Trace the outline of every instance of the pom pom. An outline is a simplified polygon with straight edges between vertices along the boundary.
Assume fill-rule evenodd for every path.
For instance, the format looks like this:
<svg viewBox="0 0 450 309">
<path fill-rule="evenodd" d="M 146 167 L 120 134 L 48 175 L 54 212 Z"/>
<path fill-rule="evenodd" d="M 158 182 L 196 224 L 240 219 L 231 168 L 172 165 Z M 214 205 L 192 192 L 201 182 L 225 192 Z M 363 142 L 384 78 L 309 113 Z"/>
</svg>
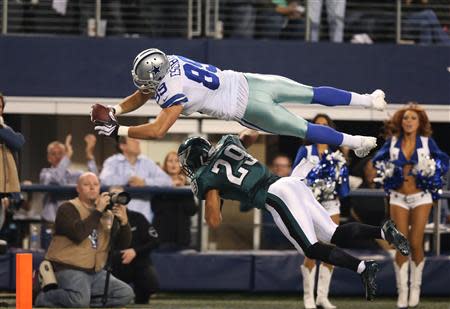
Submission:
<svg viewBox="0 0 450 309">
<path fill-rule="evenodd" d="M 332 153 L 326 151 L 319 162 L 308 174 L 305 179 L 307 184 L 311 189 L 315 197 L 319 202 L 336 199 L 338 195 L 337 191 L 339 186 L 344 182 L 346 182 L 348 177 L 348 170 L 344 156 L 339 150 Z"/>
<path fill-rule="evenodd" d="M 378 184 L 383 186 L 386 193 L 389 193 L 391 190 L 399 188 L 402 184 L 404 180 L 402 168 L 389 161 L 378 161 L 374 164 L 377 171 L 377 176 L 373 181 Z"/>
<path fill-rule="evenodd" d="M 445 170 L 440 159 L 435 159 L 427 157 L 418 162 L 411 171 L 411 174 L 416 176 L 416 186 L 424 191 L 432 194 L 433 200 L 438 200 L 442 192 L 443 182 L 444 182 L 443 178 Z"/>
</svg>

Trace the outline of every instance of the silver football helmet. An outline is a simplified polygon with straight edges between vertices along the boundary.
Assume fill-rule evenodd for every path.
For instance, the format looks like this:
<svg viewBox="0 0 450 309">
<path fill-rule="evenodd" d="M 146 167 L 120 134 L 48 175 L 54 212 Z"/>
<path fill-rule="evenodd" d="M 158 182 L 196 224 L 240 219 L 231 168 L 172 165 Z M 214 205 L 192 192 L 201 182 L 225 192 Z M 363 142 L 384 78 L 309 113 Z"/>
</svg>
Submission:
<svg viewBox="0 0 450 309">
<path fill-rule="evenodd" d="M 133 68 L 131 72 L 133 79 L 133 81 L 137 88 L 143 93 L 147 94 L 153 92 L 158 87 L 159 83 L 164 77 L 168 71 L 169 67 L 169 62 L 167 57 L 163 51 L 153 48 L 142 51 L 135 58 L 133 62 Z"/>
</svg>

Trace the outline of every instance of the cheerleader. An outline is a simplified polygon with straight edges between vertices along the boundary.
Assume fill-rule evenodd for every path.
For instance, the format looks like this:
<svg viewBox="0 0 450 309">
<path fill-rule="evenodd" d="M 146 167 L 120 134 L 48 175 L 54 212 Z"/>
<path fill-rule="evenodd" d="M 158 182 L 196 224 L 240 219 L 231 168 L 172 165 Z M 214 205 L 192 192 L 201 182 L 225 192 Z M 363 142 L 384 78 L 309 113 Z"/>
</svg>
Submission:
<svg viewBox="0 0 450 309">
<path fill-rule="evenodd" d="M 303 167 L 299 169 L 304 172 L 305 181 L 312 190 L 316 198 L 328 212 L 333 222 L 339 225 L 340 217 L 340 204 L 339 197 L 343 197 L 347 195 L 349 191 L 348 176 L 348 169 L 343 155 L 340 151 L 325 144 L 312 144 L 314 145 L 301 146 L 298 151 L 294 162 L 293 169 L 298 165 Z M 328 300 L 328 293 L 333 269 L 332 265 L 321 263 L 319 267 L 319 275 L 317 287 L 317 298 L 314 302 L 314 288 L 316 269 L 316 261 L 305 257 L 301 270 L 303 279 L 304 299 L 304 305 L 307 309 L 319 307 L 326 309 L 337 308 Z M 325 114 L 317 114 L 312 121 L 315 124 L 325 125 L 334 128 L 335 126 L 333 122 L 329 116 Z M 308 164 L 311 168 L 301 166 Z"/>
<path fill-rule="evenodd" d="M 408 237 L 411 247 L 411 262 L 407 263 L 409 258 L 396 252 L 394 266 L 396 277 L 398 297 L 397 304 L 398 308 L 416 307 L 419 303 L 421 282 L 424 265 L 424 250 L 423 245 L 424 231 L 434 199 L 438 199 L 440 190 L 442 186 L 442 177 L 448 169 L 449 157 L 439 149 L 434 140 L 430 137 L 432 132 L 430 123 L 425 110 L 415 104 L 410 104 L 396 112 L 390 120 L 386 123 L 385 127 L 388 138 L 386 142 L 373 158 L 374 163 L 379 175 L 379 179 L 383 184 L 385 191 L 389 194 L 390 216 L 395 223 L 399 231 Z M 408 268 L 409 264 L 411 269 L 410 285 L 408 290 Z"/>
</svg>

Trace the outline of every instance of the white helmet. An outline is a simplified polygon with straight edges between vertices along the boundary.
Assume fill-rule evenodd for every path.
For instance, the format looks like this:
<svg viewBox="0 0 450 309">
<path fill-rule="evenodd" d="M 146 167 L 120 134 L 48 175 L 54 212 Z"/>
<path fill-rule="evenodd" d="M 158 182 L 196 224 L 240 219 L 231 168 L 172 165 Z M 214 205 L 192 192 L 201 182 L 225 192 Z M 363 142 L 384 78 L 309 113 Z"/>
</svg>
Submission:
<svg viewBox="0 0 450 309">
<path fill-rule="evenodd" d="M 148 49 L 141 52 L 136 56 L 133 62 L 133 68 L 131 72 L 133 79 L 133 81 L 137 88 L 143 93 L 147 94 L 152 92 L 158 87 L 159 83 L 164 77 L 168 71 L 169 67 L 169 62 L 167 57 L 164 52 L 154 48 Z"/>
</svg>

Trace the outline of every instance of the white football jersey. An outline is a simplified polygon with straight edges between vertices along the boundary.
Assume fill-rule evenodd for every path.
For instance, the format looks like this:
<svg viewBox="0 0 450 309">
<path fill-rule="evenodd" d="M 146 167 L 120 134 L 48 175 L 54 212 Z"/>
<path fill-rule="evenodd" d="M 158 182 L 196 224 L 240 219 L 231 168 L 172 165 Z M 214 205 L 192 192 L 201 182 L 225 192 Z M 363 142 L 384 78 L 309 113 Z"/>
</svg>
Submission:
<svg viewBox="0 0 450 309">
<path fill-rule="evenodd" d="M 182 115 L 189 115 L 195 112 L 199 112 L 220 119 L 229 120 L 237 118 L 243 112 L 239 112 L 240 107 L 237 101 L 239 85 L 246 82 L 243 73 L 227 70 L 223 71 L 209 64 L 203 64 L 181 56 L 173 55 L 168 56 L 170 65 L 169 71 L 161 81 L 157 89 L 155 96 L 155 100 L 161 108 L 165 108 L 179 104 L 183 105 Z"/>
</svg>

